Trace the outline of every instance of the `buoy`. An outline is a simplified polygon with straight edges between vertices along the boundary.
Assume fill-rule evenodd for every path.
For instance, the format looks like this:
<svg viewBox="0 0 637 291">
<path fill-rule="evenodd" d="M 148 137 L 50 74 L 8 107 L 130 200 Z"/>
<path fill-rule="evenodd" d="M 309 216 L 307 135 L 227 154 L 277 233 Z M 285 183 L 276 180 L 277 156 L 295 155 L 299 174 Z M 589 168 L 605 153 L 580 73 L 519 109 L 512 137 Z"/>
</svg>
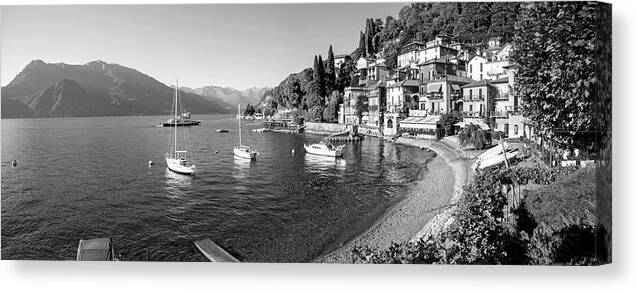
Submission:
<svg viewBox="0 0 637 291">
<path fill-rule="evenodd" d="M 17 162 L 18 161 L 14 160 L 12 162 L 12 167 L 16 167 L 17 166 Z"/>
<path fill-rule="evenodd" d="M 293 156 L 295 153 L 295 149 L 292 149 L 291 152 Z"/>
<path fill-rule="evenodd" d="M 153 161 L 151 160 L 148 161 L 148 165 L 150 168 L 153 164 Z"/>
<path fill-rule="evenodd" d="M 215 154 L 218 154 L 218 151 L 215 151 Z"/>
</svg>

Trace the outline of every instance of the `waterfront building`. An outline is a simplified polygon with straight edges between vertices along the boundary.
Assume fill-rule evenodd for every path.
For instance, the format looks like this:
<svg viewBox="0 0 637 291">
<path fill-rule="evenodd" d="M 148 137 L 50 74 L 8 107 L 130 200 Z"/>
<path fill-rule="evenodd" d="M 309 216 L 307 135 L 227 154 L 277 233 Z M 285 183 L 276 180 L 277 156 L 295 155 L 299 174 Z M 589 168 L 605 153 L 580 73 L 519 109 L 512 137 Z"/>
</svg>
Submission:
<svg viewBox="0 0 637 291">
<path fill-rule="evenodd" d="M 392 80 L 387 82 L 387 100 L 386 111 L 384 115 L 384 134 L 388 136 L 399 134 L 399 121 L 403 119 L 407 116 L 410 109 L 416 109 L 415 107 L 418 103 L 420 98 L 419 93 L 419 82 L 415 80 Z"/>
<path fill-rule="evenodd" d="M 463 91 L 462 112 L 464 116 L 471 117 L 481 117 L 479 118 L 489 117 L 492 110 L 494 89 L 490 80 L 483 80 L 470 83 L 461 87 Z"/>
<path fill-rule="evenodd" d="M 386 88 L 386 83 L 383 81 L 376 81 L 378 82 L 368 85 L 365 89 L 366 93 L 368 102 L 368 119 L 365 125 L 377 128 L 382 128 L 384 123 L 384 113 L 386 106 L 387 101 Z"/>
<path fill-rule="evenodd" d="M 346 87 L 344 90 L 343 104 L 339 107 L 339 123 L 344 124 L 354 124 L 358 125 L 361 121 L 356 113 L 356 103 L 362 99 L 360 97 L 365 95 L 366 89 L 363 87 Z"/>
<path fill-rule="evenodd" d="M 418 106 L 419 110 L 425 111 L 427 115 L 438 115 L 448 113 L 453 110 L 462 111 L 463 99 L 462 86 L 466 85 L 473 82 L 473 80 L 467 77 L 452 75 L 443 75 L 445 76 L 440 76 L 426 83 L 422 83 L 420 87 L 420 96 L 422 96 Z M 412 116 L 412 112 L 410 110 L 410 116 Z M 415 113 L 421 115 L 423 113 Z"/>
<path fill-rule="evenodd" d="M 467 76 L 472 79 L 478 81 L 485 79 L 486 75 L 485 64 L 488 60 L 483 56 L 479 55 L 475 55 L 468 63 L 468 65 Z"/>
</svg>

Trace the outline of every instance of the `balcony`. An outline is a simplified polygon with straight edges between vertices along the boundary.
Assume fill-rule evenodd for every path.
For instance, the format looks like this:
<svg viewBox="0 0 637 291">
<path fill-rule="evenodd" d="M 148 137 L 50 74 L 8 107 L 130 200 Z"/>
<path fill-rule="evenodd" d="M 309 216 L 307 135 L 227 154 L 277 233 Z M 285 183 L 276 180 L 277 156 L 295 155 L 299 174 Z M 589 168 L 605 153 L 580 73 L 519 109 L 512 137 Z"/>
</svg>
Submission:
<svg viewBox="0 0 637 291">
<path fill-rule="evenodd" d="M 462 116 L 465 117 L 485 117 L 484 112 L 472 112 L 464 111 L 463 113 L 462 111 Z"/>
<path fill-rule="evenodd" d="M 508 93 L 504 93 L 506 94 L 499 95 L 494 98 L 496 100 L 509 100 L 509 95 Z"/>
<path fill-rule="evenodd" d="M 503 110 L 501 111 L 495 111 L 491 112 L 491 117 L 500 118 L 508 118 L 509 116 L 509 111 L 507 110 Z"/>
<path fill-rule="evenodd" d="M 441 93 L 429 93 L 426 95 L 427 99 L 432 100 L 439 100 L 443 99 L 443 94 Z"/>
<path fill-rule="evenodd" d="M 463 101 L 469 102 L 474 101 L 483 101 L 485 100 L 483 95 L 479 96 L 470 96 L 472 97 L 465 96 L 463 97 Z"/>
</svg>

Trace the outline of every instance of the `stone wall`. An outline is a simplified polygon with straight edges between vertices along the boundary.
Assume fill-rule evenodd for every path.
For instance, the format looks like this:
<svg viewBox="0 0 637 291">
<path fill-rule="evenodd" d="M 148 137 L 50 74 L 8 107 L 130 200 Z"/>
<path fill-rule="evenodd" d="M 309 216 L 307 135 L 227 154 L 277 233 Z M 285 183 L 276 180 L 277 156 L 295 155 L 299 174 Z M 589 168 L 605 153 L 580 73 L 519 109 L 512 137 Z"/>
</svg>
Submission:
<svg viewBox="0 0 637 291">
<path fill-rule="evenodd" d="M 327 123 L 305 122 L 305 132 L 312 134 L 324 134 L 322 135 L 329 134 L 339 133 L 341 132 L 348 131 L 352 132 L 352 125 L 341 124 Z"/>
</svg>

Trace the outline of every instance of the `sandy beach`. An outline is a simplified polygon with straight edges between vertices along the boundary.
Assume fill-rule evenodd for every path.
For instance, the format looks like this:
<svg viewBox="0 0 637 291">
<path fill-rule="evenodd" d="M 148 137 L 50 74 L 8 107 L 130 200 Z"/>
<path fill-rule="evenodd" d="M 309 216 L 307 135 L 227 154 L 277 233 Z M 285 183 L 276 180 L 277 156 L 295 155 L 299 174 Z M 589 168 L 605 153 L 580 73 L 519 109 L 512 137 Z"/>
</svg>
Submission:
<svg viewBox="0 0 637 291">
<path fill-rule="evenodd" d="M 426 164 L 427 170 L 419 180 L 408 186 L 406 198 L 389 209 L 366 231 L 334 251 L 314 261 L 321 263 L 353 263 L 352 249 L 358 245 L 365 245 L 380 248 L 388 248 L 392 242 L 403 242 L 440 230 L 440 227 L 445 225 L 449 219 L 452 206 L 460 197 L 463 185 L 469 181 L 470 173 L 469 162 L 457 147 L 457 141 L 447 138 L 440 141 L 433 141 L 399 138 L 395 143 L 422 148 L 429 148 L 437 153 L 436 157 Z"/>
</svg>

